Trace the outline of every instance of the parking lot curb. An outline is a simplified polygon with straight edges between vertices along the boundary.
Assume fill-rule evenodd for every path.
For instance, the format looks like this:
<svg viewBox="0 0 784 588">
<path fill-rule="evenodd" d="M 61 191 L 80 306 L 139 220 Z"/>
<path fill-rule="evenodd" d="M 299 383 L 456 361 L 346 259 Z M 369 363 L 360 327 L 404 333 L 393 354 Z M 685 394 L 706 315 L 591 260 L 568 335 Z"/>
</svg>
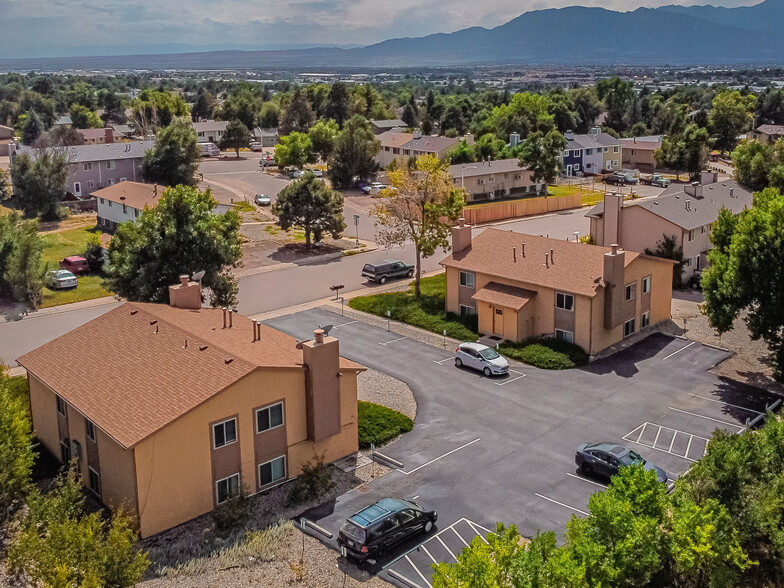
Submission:
<svg viewBox="0 0 784 588">
<path fill-rule="evenodd" d="M 710 343 L 700 342 L 702 345 L 707 347 L 721 351 L 728 353 L 734 354 L 736 353 L 726 348 L 721 347 Z"/>
</svg>

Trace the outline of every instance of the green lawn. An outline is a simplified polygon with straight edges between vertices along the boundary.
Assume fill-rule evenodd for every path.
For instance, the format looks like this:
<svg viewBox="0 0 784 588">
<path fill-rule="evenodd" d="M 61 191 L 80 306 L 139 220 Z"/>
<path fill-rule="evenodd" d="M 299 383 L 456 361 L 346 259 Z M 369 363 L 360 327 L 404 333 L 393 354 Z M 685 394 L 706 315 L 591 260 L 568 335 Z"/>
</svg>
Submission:
<svg viewBox="0 0 784 588">
<path fill-rule="evenodd" d="M 95 228 L 81 227 L 54 233 L 49 233 L 42 236 L 44 247 L 42 258 L 43 262 L 48 264 L 50 270 L 59 268 L 59 263 L 63 258 L 73 255 L 83 255 L 86 247 L 88 236 L 96 232 Z M 113 294 L 105 288 L 103 277 L 98 273 L 85 276 L 79 276 L 78 285 L 76 289 L 54 291 L 44 287 L 42 294 L 42 302 L 41 307 L 49 307 L 108 296 Z"/>
<path fill-rule="evenodd" d="M 403 433 L 411 431 L 413 427 L 413 421 L 401 413 L 380 405 L 368 402 L 358 401 L 358 431 L 360 448 L 368 448 L 372 444 L 378 446 Z"/>
<path fill-rule="evenodd" d="M 579 346 L 562 340 L 550 339 L 535 339 L 517 343 L 510 341 L 506 341 L 498 347 L 498 352 L 507 357 L 544 369 L 558 370 L 569 369 L 585 365 L 588 361 L 588 354 Z"/>
<path fill-rule="evenodd" d="M 439 334 L 446 330 L 449 337 L 465 341 L 474 341 L 478 339 L 476 316 L 463 318 L 445 310 L 446 285 L 446 274 L 439 275 L 421 280 L 421 298 L 415 298 L 413 292 L 413 281 L 408 291 L 376 294 L 356 297 L 349 301 L 349 306 L 353 309 L 384 317 L 389 309 L 393 319 Z"/>
</svg>

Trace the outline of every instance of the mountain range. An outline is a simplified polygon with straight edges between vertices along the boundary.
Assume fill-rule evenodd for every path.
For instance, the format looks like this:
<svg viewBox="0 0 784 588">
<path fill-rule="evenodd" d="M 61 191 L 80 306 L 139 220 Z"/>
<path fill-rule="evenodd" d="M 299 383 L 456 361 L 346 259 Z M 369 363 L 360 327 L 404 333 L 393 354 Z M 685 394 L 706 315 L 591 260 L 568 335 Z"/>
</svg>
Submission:
<svg viewBox="0 0 784 588">
<path fill-rule="evenodd" d="M 499 64 L 623 65 L 697 65 L 784 64 L 784 0 L 767 0 L 754 6 L 732 8 L 670 5 L 657 8 L 640 8 L 625 13 L 594 7 L 571 7 L 530 11 L 502 25 L 490 29 L 478 27 L 420 37 L 391 39 L 370 46 L 354 48 L 323 47 L 258 51 L 237 50 L 126 56 L 0 59 L 0 69 L 26 70 L 95 69 L 130 69 L 307 68 L 387 68 L 423 66 Z"/>
</svg>

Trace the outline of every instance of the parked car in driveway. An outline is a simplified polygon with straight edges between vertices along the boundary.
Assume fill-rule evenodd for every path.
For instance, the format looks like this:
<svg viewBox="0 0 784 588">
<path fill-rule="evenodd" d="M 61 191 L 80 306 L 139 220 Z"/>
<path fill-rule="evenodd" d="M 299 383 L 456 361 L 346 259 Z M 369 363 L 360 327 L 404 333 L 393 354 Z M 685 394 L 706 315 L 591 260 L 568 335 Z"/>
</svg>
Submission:
<svg viewBox="0 0 784 588">
<path fill-rule="evenodd" d="M 604 178 L 604 184 L 619 185 L 621 186 L 627 184 L 625 175 L 619 172 L 616 172 Z"/>
<path fill-rule="evenodd" d="M 671 185 L 671 181 L 668 179 L 659 174 L 645 175 L 640 174 L 639 182 L 643 184 L 665 188 Z"/>
<path fill-rule="evenodd" d="M 634 185 L 638 183 L 638 180 L 633 174 L 629 173 L 623 173 L 623 175 L 627 184 Z"/>
<path fill-rule="evenodd" d="M 77 277 L 70 271 L 60 269 L 62 270 L 55 270 L 47 272 L 44 281 L 45 285 L 54 290 L 77 287 L 78 283 Z"/>
<path fill-rule="evenodd" d="M 361 275 L 370 281 L 376 282 L 380 284 L 385 284 L 388 279 L 395 278 L 412 277 L 414 274 L 414 267 L 399 260 L 385 259 L 378 262 L 364 264 Z"/>
<path fill-rule="evenodd" d="M 70 256 L 63 259 L 60 263 L 60 269 L 67 270 L 76 275 L 89 273 L 90 270 L 88 262 L 84 257 L 78 256 Z"/>
<path fill-rule="evenodd" d="M 483 372 L 485 376 L 498 375 L 502 375 L 508 373 L 509 367 L 508 361 L 495 350 L 490 347 L 479 343 L 466 342 L 460 344 L 456 350 L 454 362 L 456 367 L 460 367 L 464 366 Z"/>
<path fill-rule="evenodd" d="M 347 555 L 359 560 L 363 560 L 375 558 L 388 552 L 390 548 L 421 532 L 430 533 L 438 517 L 436 511 L 411 500 L 392 498 L 384 498 L 349 517 L 341 526 L 338 536 L 338 545 L 346 548 Z"/>
<path fill-rule="evenodd" d="M 585 443 L 578 446 L 574 461 L 583 474 L 589 476 L 595 474 L 609 479 L 618 473 L 621 467 L 640 464 L 647 470 L 655 470 L 658 481 L 668 484 L 668 475 L 664 470 L 642 458 L 639 454 L 621 445 L 610 442 L 599 442 L 597 443 Z"/>
<path fill-rule="evenodd" d="M 256 194 L 254 198 L 254 202 L 259 206 L 267 206 L 271 204 L 271 200 L 269 196 L 265 194 Z"/>
<path fill-rule="evenodd" d="M 250 147 L 251 151 L 256 152 L 261 152 L 263 148 L 262 144 L 258 142 L 251 142 Z"/>
</svg>

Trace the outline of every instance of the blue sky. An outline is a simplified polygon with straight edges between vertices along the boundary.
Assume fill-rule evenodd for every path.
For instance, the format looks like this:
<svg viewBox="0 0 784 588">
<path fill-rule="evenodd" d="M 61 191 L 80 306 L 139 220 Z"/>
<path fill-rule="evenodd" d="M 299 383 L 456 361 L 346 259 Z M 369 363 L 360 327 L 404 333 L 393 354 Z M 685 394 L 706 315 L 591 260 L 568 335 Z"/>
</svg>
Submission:
<svg viewBox="0 0 784 588">
<path fill-rule="evenodd" d="M 216 49 L 325 44 L 334 45 L 364 45 L 395 37 L 418 36 L 438 32 L 450 32 L 472 26 L 494 27 L 530 10 L 575 5 L 574 0 L 447 0 L 245 0 L 0 0 L 0 57 L 30 57 L 129 54 L 212 50 Z M 621 10 L 675 3 L 671 0 L 649 0 L 645 2 L 630 2 L 626 0 L 590 0 L 579 4 Z M 759 0 L 719 0 L 711 3 L 726 6 L 751 5 Z M 682 4 L 705 4 L 708 0 L 699 0 Z"/>
</svg>

